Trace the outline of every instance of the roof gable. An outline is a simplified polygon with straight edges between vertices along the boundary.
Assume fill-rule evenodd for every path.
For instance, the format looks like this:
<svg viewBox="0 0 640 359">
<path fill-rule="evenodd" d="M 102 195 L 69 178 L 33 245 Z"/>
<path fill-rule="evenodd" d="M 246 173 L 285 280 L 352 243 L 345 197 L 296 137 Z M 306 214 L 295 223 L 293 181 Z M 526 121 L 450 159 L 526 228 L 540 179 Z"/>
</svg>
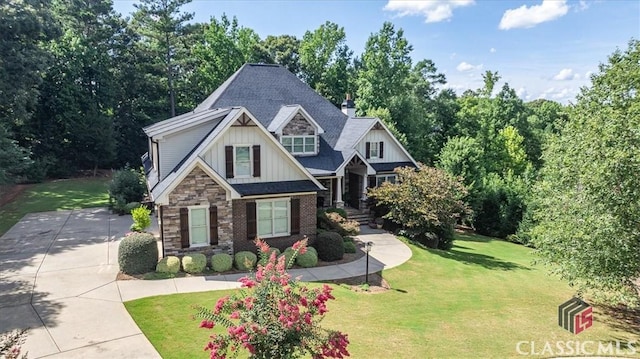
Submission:
<svg viewBox="0 0 640 359">
<path fill-rule="evenodd" d="M 143 129 L 147 136 L 154 138 L 161 138 L 171 134 L 191 128 L 212 120 L 220 120 L 229 113 L 230 109 L 219 109 L 196 112 L 189 112 L 148 126 Z"/>
<path fill-rule="evenodd" d="M 267 128 L 269 132 L 278 134 L 282 134 L 283 130 L 292 119 L 299 113 L 305 118 L 305 120 L 315 127 L 318 135 L 324 133 L 324 129 L 307 113 L 302 106 L 298 105 L 284 105 L 276 115 Z"/>
</svg>

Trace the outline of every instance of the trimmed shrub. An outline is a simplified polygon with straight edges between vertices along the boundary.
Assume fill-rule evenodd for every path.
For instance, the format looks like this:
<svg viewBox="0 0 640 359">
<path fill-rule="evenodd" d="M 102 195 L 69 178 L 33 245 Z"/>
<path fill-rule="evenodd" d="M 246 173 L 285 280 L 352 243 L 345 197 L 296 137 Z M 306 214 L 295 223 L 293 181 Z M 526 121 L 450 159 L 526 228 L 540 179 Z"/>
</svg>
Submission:
<svg viewBox="0 0 640 359">
<path fill-rule="evenodd" d="M 343 244 L 345 254 L 346 253 L 356 253 L 356 247 L 354 243 L 355 242 L 351 242 L 345 241 Z"/>
<path fill-rule="evenodd" d="M 344 254 L 344 241 L 342 237 L 339 233 L 333 232 L 326 232 L 317 236 L 315 244 L 318 254 L 319 259 L 329 262 L 339 260 L 343 258 Z"/>
<path fill-rule="evenodd" d="M 317 265 L 318 261 L 318 255 L 316 249 L 312 247 L 307 247 L 306 253 L 302 254 L 298 254 L 298 255 L 296 259 L 296 264 L 302 267 L 307 268 L 314 267 Z"/>
<path fill-rule="evenodd" d="M 233 266 L 233 259 L 231 255 L 224 253 L 214 254 L 211 258 L 211 267 L 213 271 L 218 272 L 223 272 L 231 270 Z"/>
<path fill-rule="evenodd" d="M 338 213 L 334 212 L 326 212 L 318 211 L 317 218 L 317 226 L 322 229 L 330 231 L 338 232 L 341 236 L 354 235 L 359 234 L 360 230 L 360 224 L 356 221 L 352 221 L 348 220 L 343 217 Z"/>
<path fill-rule="evenodd" d="M 188 273 L 202 273 L 206 266 L 207 261 L 205 255 L 201 253 L 194 253 L 190 254 L 183 255 L 182 262 L 182 266 L 184 271 Z"/>
<path fill-rule="evenodd" d="M 138 232 L 142 232 L 146 230 L 151 224 L 151 216 L 150 218 L 151 211 L 147 208 L 143 206 L 139 206 L 139 207 L 132 209 L 131 212 L 133 223 L 130 228 L 134 231 Z"/>
<path fill-rule="evenodd" d="M 276 257 L 278 257 L 281 253 L 279 249 L 274 247 L 270 247 L 268 252 L 261 255 L 259 262 L 263 266 L 267 264 L 271 255 L 272 251 L 276 253 Z"/>
<path fill-rule="evenodd" d="M 163 273 L 168 273 L 175 274 L 180 271 L 181 263 L 180 258 L 173 256 L 169 256 L 161 259 L 158 263 L 156 267 L 156 272 Z"/>
<path fill-rule="evenodd" d="M 325 210 L 325 213 L 337 213 L 342 217 L 346 219 L 348 219 L 347 211 L 341 208 L 329 208 Z"/>
<path fill-rule="evenodd" d="M 154 271 L 158 262 L 158 250 L 155 237 L 151 234 L 147 233 L 134 233 L 122 239 L 119 245 L 118 260 L 120 271 L 127 274 L 140 274 Z"/>
<path fill-rule="evenodd" d="M 345 236 L 344 238 L 343 236 L 343 241 L 345 242 L 349 242 L 354 243 L 354 239 L 353 237 Z"/>
<path fill-rule="evenodd" d="M 235 254 L 234 259 L 234 263 L 236 268 L 240 270 L 250 270 L 254 268 L 257 262 L 257 256 L 253 252 L 245 251 L 240 251 Z"/>
<path fill-rule="evenodd" d="M 113 176 L 112 180 L 109 185 L 109 200 L 110 206 L 117 214 L 124 214 L 127 208 L 127 204 L 133 202 L 140 202 L 143 198 L 146 192 L 146 186 L 144 178 L 140 172 L 127 167 L 122 170 L 116 171 Z"/>
</svg>

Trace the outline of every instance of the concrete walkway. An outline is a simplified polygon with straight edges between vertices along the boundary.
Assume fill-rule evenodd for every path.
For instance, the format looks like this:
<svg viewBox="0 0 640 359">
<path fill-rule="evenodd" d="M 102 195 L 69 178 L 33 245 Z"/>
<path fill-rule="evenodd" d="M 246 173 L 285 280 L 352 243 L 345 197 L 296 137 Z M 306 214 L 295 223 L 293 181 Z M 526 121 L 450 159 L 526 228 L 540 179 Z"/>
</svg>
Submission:
<svg viewBox="0 0 640 359">
<path fill-rule="evenodd" d="M 29 214 L 0 238 L 0 333 L 19 328 L 31 327 L 24 349 L 29 351 L 29 358 L 160 358 L 158 354 L 128 314 L 122 302 L 147 296 L 226 289 L 238 287 L 237 279 L 245 274 L 205 276 L 151 281 L 116 281 L 117 266 L 117 251 L 119 240 L 128 230 L 131 223 L 130 216 L 111 215 L 105 208 L 37 213 Z M 369 266 L 370 273 L 402 264 L 411 257 L 411 250 L 395 237 L 382 231 L 362 227 L 360 240 L 373 242 Z M 332 266 L 291 270 L 293 276 L 301 276 L 304 281 L 319 281 L 357 276 L 365 274 L 365 257 L 353 262 Z"/>
</svg>

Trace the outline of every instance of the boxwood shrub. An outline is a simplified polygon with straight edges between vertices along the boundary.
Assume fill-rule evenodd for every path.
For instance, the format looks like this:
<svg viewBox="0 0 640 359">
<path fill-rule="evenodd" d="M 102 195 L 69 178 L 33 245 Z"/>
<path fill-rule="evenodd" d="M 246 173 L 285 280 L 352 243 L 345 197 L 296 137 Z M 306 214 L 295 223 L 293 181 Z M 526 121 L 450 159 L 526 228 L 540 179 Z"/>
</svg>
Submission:
<svg viewBox="0 0 640 359">
<path fill-rule="evenodd" d="M 175 274 L 179 272 L 181 267 L 181 262 L 179 258 L 175 256 L 168 256 L 161 259 L 157 264 L 156 268 L 156 272 L 162 273 L 166 273 Z"/>
<path fill-rule="evenodd" d="M 345 254 L 346 253 L 356 253 L 356 247 L 354 243 L 354 242 L 345 241 L 343 244 Z"/>
<path fill-rule="evenodd" d="M 318 254 L 319 259 L 330 262 L 342 259 L 345 253 L 343 237 L 339 233 L 335 232 L 326 232 L 317 236 L 315 244 Z"/>
<path fill-rule="evenodd" d="M 307 247 L 307 251 L 303 254 L 299 254 L 296 258 L 296 264 L 302 267 L 307 268 L 314 267 L 317 265 L 318 261 L 318 255 L 316 249 L 313 247 Z"/>
<path fill-rule="evenodd" d="M 254 268 L 257 262 L 257 257 L 254 253 L 247 251 L 240 251 L 235 254 L 234 259 L 234 264 L 237 269 L 242 270 L 250 270 Z"/>
<path fill-rule="evenodd" d="M 211 267 L 213 271 L 218 272 L 223 272 L 231 270 L 233 265 L 233 259 L 231 255 L 224 253 L 214 254 L 211 258 Z"/>
<path fill-rule="evenodd" d="M 266 265 L 271 255 L 271 253 L 275 252 L 276 253 L 276 257 L 278 257 L 281 253 L 279 249 L 274 247 L 270 247 L 269 251 L 267 253 L 259 255 L 261 256 L 259 263 L 262 265 Z"/>
<path fill-rule="evenodd" d="M 118 260 L 120 271 L 127 274 L 140 274 L 154 271 L 158 262 L 158 250 L 155 237 L 149 233 L 134 233 L 122 239 L 119 245 Z"/>
<path fill-rule="evenodd" d="M 205 255 L 201 253 L 190 253 L 192 254 L 187 254 L 182 257 L 182 266 L 184 271 L 188 273 L 202 273 L 206 266 L 207 261 Z"/>
</svg>

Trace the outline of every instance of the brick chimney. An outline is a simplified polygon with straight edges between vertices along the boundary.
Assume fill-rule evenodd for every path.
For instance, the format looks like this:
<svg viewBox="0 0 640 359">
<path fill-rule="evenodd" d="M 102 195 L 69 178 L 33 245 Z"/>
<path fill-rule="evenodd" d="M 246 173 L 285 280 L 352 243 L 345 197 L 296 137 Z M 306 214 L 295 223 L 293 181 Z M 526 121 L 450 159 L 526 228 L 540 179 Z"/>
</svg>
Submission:
<svg viewBox="0 0 640 359">
<path fill-rule="evenodd" d="M 356 109 L 354 101 L 350 98 L 350 94 L 346 94 L 346 98 L 342 104 L 341 105 L 341 109 L 343 113 L 349 117 L 356 117 Z"/>
</svg>

